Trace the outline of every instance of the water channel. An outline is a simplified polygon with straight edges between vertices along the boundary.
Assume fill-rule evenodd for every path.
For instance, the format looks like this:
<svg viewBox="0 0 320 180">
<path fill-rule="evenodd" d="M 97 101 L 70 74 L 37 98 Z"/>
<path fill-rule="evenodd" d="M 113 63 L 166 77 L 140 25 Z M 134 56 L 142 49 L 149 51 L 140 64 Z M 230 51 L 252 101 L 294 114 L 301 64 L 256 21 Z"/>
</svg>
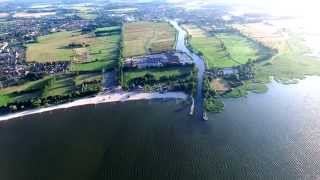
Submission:
<svg viewBox="0 0 320 180">
<path fill-rule="evenodd" d="M 178 34 L 176 48 L 177 51 L 181 51 L 185 53 L 191 57 L 193 59 L 198 71 L 197 80 L 197 89 L 195 99 L 195 113 L 194 111 L 195 116 L 199 118 L 199 119 L 203 119 L 204 112 L 203 105 L 204 101 L 203 92 L 203 83 L 204 79 L 205 71 L 206 70 L 204 61 L 201 57 L 194 53 L 189 50 L 186 45 L 187 41 L 186 39 L 187 37 L 187 32 L 175 21 L 170 21 L 170 22 L 175 28 L 178 32 Z"/>
</svg>

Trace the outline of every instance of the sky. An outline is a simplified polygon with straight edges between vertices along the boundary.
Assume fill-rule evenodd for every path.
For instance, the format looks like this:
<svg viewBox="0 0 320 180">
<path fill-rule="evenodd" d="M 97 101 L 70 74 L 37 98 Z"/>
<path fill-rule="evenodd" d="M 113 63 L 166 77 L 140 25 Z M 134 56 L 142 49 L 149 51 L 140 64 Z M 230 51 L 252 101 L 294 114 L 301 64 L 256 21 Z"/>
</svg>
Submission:
<svg viewBox="0 0 320 180">
<path fill-rule="evenodd" d="M 217 3 L 236 4 L 249 5 L 257 7 L 261 7 L 265 9 L 269 12 L 275 15 L 298 15 L 304 17 L 313 17 L 315 16 L 320 17 L 320 1 L 318 0 L 130 0 L 133 1 L 165 1 L 175 3 L 189 4 L 189 2 L 193 6 L 195 6 L 201 3 Z M 0 2 L 5 1 L 9 1 L 7 0 L 0 0 Z M 19 0 L 22 1 L 29 1 L 27 0 Z M 11 1 L 17 1 L 15 0 L 8 0 Z M 251 10 L 253 9 L 255 8 L 251 8 Z M 90 2 L 90 0 L 87 1 Z"/>
<path fill-rule="evenodd" d="M 316 0 L 168 0 L 166 1 L 176 3 L 178 2 L 189 3 L 192 1 L 196 2 L 213 3 L 220 3 L 249 5 L 264 8 L 276 15 L 294 15 L 307 16 L 320 15 L 319 11 L 320 7 L 320 1 Z"/>
</svg>

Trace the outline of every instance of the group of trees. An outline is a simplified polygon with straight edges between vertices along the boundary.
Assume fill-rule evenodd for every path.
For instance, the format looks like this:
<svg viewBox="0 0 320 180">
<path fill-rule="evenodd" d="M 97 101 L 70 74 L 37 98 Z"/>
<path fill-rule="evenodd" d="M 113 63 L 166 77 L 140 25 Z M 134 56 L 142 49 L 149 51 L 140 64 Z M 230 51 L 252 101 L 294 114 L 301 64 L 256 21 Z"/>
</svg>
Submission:
<svg viewBox="0 0 320 180">
<path fill-rule="evenodd" d="M 160 77 L 156 77 L 155 75 L 151 73 L 147 73 L 143 76 L 135 78 L 132 79 L 125 83 L 124 82 L 123 88 L 126 89 L 134 89 L 138 87 L 139 86 L 143 87 L 147 91 L 155 91 L 159 90 L 159 86 L 161 89 L 165 89 L 169 91 L 184 91 L 191 94 L 194 94 L 196 86 L 196 69 L 194 68 L 188 73 L 187 73 L 179 75 L 172 75 L 168 76 L 164 74 L 164 75 Z"/>
<path fill-rule="evenodd" d="M 217 94 L 215 90 L 211 87 L 211 81 L 210 77 L 206 77 L 204 81 L 204 106 L 205 110 L 211 112 L 218 113 L 224 110 L 224 103 L 219 99 Z"/>
<path fill-rule="evenodd" d="M 95 80 L 87 82 L 83 82 L 82 84 L 75 86 L 71 93 L 60 95 L 56 95 L 52 96 L 50 92 L 51 91 L 53 86 L 55 86 L 56 81 L 56 77 L 54 76 L 47 80 L 42 83 L 40 89 L 39 88 L 33 89 L 23 92 L 18 92 L 21 94 L 25 94 L 35 92 L 40 92 L 41 95 L 37 97 L 30 99 L 22 100 L 15 102 L 10 103 L 3 107 L 0 107 L 0 111 L 5 112 L 9 112 L 16 111 L 33 108 L 58 104 L 70 101 L 74 99 L 91 95 L 95 94 L 101 91 L 102 87 L 101 86 L 101 81 L 97 80 Z"/>
</svg>

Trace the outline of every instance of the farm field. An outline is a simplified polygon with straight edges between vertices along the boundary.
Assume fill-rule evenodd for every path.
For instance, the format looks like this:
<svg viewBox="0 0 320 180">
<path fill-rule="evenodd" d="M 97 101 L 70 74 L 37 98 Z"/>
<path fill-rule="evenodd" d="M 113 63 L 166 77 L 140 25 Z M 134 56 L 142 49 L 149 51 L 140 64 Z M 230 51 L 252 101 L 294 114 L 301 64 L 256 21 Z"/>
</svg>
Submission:
<svg viewBox="0 0 320 180">
<path fill-rule="evenodd" d="M 72 32 L 61 32 L 55 33 L 45 36 L 40 37 L 37 43 L 29 44 L 27 46 L 27 62 L 37 62 L 66 61 L 72 61 L 71 70 L 74 71 L 99 71 L 104 68 L 113 68 L 117 61 L 119 56 L 120 29 L 117 27 L 114 28 L 110 28 L 113 34 L 107 34 L 108 30 L 103 31 L 107 33 L 98 36 L 94 33 L 86 34 L 82 34 L 79 32 L 74 31 Z"/>
<path fill-rule="evenodd" d="M 176 34 L 176 30 L 171 26 L 167 23 L 142 22 L 135 23 L 129 23 L 124 25 L 123 30 L 123 57 L 128 58 L 126 57 L 131 57 L 148 54 L 158 52 L 169 50 L 173 49 L 175 45 Z"/>
<path fill-rule="evenodd" d="M 265 46 L 283 51 L 287 50 L 289 47 L 287 42 L 289 37 L 287 32 L 283 29 L 280 29 L 270 24 L 262 23 L 252 23 L 248 24 L 241 24 L 233 25 L 233 27 L 237 29 L 242 33 L 249 37 L 254 39 L 264 44 Z"/>
<path fill-rule="evenodd" d="M 69 6 L 65 8 L 69 8 L 73 10 L 76 10 L 77 12 L 76 14 L 80 17 L 86 20 L 92 20 L 96 18 L 97 16 L 97 15 L 94 10 L 95 10 L 95 6 L 94 8 L 93 4 L 89 3 L 79 3 L 81 4 L 76 4 L 69 7 Z"/>
<path fill-rule="evenodd" d="M 210 36 L 200 29 L 193 26 L 194 27 L 187 26 L 183 26 L 188 32 L 191 36 L 190 43 L 194 51 L 198 53 L 203 56 L 209 69 L 216 68 L 223 68 L 236 66 L 247 63 L 249 59 L 254 60 L 258 58 L 258 51 L 253 43 L 244 37 L 234 33 L 217 33 L 213 36 Z"/>
</svg>

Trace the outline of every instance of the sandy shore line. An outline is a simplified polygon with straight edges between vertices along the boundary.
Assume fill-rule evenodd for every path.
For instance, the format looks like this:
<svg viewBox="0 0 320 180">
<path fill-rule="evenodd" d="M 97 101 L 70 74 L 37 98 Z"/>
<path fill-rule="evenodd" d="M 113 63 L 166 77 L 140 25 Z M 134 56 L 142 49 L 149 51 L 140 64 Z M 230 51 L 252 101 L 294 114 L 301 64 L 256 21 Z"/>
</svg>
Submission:
<svg viewBox="0 0 320 180">
<path fill-rule="evenodd" d="M 141 100 L 162 99 L 187 99 L 188 95 L 182 92 L 171 92 L 160 94 L 162 93 L 151 93 L 133 92 L 129 92 L 119 91 L 117 92 L 101 94 L 91 98 L 86 98 L 78 100 L 64 104 L 43 108 L 14 113 L 2 116 L 0 116 L 0 121 L 4 121 L 29 115 L 42 113 L 60 109 L 67 109 L 73 107 L 98 104 L 116 102 L 134 101 Z"/>
</svg>

